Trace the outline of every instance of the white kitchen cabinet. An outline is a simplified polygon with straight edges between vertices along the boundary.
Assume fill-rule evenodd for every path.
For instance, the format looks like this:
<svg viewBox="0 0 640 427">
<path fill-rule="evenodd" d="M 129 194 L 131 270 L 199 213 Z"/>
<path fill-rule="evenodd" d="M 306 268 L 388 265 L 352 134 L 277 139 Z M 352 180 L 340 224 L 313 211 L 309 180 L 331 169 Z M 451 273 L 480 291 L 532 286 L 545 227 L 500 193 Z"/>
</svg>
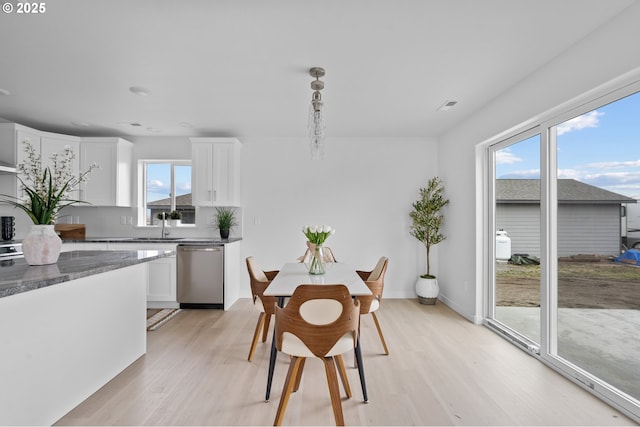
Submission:
<svg viewBox="0 0 640 427">
<path fill-rule="evenodd" d="M 74 153 L 74 158 L 71 163 L 71 175 L 78 176 L 80 171 L 79 165 L 80 147 L 79 137 L 61 135 L 43 132 L 40 139 L 40 149 L 43 167 L 50 166 L 53 170 L 53 163 L 50 157 L 57 152 L 59 159 L 62 159 L 66 148 L 69 147 Z"/>
<path fill-rule="evenodd" d="M 70 147 L 76 156 L 72 163 L 71 175 L 79 176 L 79 137 L 40 131 L 13 123 L 1 123 L 0 128 L 0 144 L 2 148 L 0 155 L 0 161 L 16 167 L 25 161 L 26 157 L 25 148 L 23 141 L 28 140 L 40 156 L 42 167 L 53 167 L 51 156 L 56 152 L 62 159 L 66 147 Z M 24 197 L 24 193 L 15 175 L 3 175 L 0 185 L 3 194 Z M 77 198 L 77 194 L 71 193 L 70 198 Z"/>
<path fill-rule="evenodd" d="M 88 180 L 82 184 L 80 199 L 96 206 L 112 206 L 131 207 L 132 167 L 132 143 L 120 138 L 110 138 L 82 138 L 80 144 L 80 164 L 81 170 L 85 170 L 95 163 L 100 167 L 93 170 Z"/>
<path fill-rule="evenodd" d="M 174 308 L 178 306 L 177 302 L 176 259 L 175 254 L 174 256 L 162 258 L 148 262 L 149 273 L 149 277 L 147 289 L 147 299 L 149 308 Z M 152 243 L 108 243 L 108 250 L 176 250 L 176 244 Z"/>
<path fill-rule="evenodd" d="M 79 250 L 91 250 L 94 248 L 87 248 L 87 244 L 85 243 L 69 242 L 65 242 L 63 241 L 61 252 L 67 252 Z"/>
<path fill-rule="evenodd" d="M 66 252 L 78 250 L 108 250 L 108 244 L 105 242 L 93 242 L 71 241 L 71 242 L 63 240 L 62 252 Z"/>
<path fill-rule="evenodd" d="M 190 138 L 192 145 L 192 202 L 194 206 L 238 206 L 240 199 L 240 155 L 241 143 L 235 138 Z"/>
</svg>

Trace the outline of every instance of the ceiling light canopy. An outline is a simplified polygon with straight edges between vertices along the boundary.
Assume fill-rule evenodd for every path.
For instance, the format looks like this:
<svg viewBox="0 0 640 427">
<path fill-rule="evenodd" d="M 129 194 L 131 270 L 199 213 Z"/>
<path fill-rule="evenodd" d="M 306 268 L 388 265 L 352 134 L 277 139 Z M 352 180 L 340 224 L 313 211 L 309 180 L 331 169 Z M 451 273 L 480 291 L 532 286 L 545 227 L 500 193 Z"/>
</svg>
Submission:
<svg viewBox="0 0 640 427">
<path fill-rule="evenodd" d="M 324 157 L 324 143 L 326 126 L 324 116 L 324 105 L 320 91 L 324 88 L 324 82 L 318 79 L 326 74 L 324 68 L 318 67 L 314 67 L 309 70 L 309 74 L 316 79 L 310 83 L 313 91 L 311 102 L 309 109 L 308 128 L 311 147 L 311 155 L 313 160 L 322 160 Z"/>
<path fill-rule="evenodd" d="M 151 91 L 147 88 L 140 86 L 131 86 L 129 89 L 130 92 L 137 95 L 142 96 L 147 96 L 151 94 Z"/>
</svg>

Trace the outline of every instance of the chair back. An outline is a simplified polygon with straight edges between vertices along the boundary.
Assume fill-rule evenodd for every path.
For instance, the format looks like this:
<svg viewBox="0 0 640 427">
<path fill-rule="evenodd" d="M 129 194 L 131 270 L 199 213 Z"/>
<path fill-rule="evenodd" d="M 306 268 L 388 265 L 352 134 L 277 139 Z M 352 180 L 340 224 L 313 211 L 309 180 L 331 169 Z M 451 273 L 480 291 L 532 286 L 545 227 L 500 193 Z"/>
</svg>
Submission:
<svg viewBox="0 0 640 427">
<path fill-rule="evenodd" d="M 361 314 L 366 314 L 375 311 L 380 307 L 384 286 L 384 279 L 388 264 L 388 257 L 381 257 L 378 261 L 375 267 L 364 279 L 365 283 L 372 293 L 372 296 L 360 296 L 357 298 L 360 303 L 360 310 Z"/>
<path fill-rule="evenodd" d="M 269 315 L 274 314 L 274 307 L 277 301 L 276 297 L 263 295 L 264 291 L 269 285 L 277 273 L 277 271 L 271 272 L 266 272 L 261 269 L 254 257 L 251 256 L 246 258 L 246 263 L 250 279 L 250 283 L 252 295 L 252 299 L 255 305 L 262 311 Z"/>
<path fill-rule="evenodd" d="M 297 287 L 284 308 L 276 307 L 275 312 L 275 336 L 277 349 L 291 355 L 303 357 L 327 357 L 342 354 L 355 348 L 359 322 L 359 304 L 353 300 L 347 287 L 343 284 L 323 285 L 304 284 Z"/>
</svg>

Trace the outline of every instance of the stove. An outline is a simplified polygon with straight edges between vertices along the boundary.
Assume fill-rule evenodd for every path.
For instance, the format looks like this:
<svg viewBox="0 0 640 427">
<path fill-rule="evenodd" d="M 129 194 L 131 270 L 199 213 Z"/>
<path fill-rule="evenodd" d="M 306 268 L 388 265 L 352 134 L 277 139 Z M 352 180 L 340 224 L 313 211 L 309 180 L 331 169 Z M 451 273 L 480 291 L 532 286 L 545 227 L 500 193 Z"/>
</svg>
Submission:
<svg viewBox="0 0 640 427">
<path fill-rule="evenodd" d="M 22 247 L 21 243 L 17 243 L 10 241 L 2 241 L 0 244 L 0 261 L 4 260 L 8 260 L 18 258 L 23 256 Z"/>
</svg>

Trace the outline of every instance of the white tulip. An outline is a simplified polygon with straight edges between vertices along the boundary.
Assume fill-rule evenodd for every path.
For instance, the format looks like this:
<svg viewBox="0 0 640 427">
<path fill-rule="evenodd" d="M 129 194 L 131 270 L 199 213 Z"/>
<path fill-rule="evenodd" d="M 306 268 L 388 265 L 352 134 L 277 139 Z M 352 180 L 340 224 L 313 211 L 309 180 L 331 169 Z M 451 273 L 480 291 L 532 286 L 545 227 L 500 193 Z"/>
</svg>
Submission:
<svg viewBox="0 0 640 427">
<path fill-rule="evenodd" d="M 331 227 L 328 225 L 323 225 L 323 230 L 321 230 L 325 233 L 329 233 L 331 231 Z"/>
<path fill-rule="evenodd" d="M 316 233 L 318 230 L 318 226 L 314 225 L 309 227 L 309 231 L 312 233 Z"/>
</svg>

